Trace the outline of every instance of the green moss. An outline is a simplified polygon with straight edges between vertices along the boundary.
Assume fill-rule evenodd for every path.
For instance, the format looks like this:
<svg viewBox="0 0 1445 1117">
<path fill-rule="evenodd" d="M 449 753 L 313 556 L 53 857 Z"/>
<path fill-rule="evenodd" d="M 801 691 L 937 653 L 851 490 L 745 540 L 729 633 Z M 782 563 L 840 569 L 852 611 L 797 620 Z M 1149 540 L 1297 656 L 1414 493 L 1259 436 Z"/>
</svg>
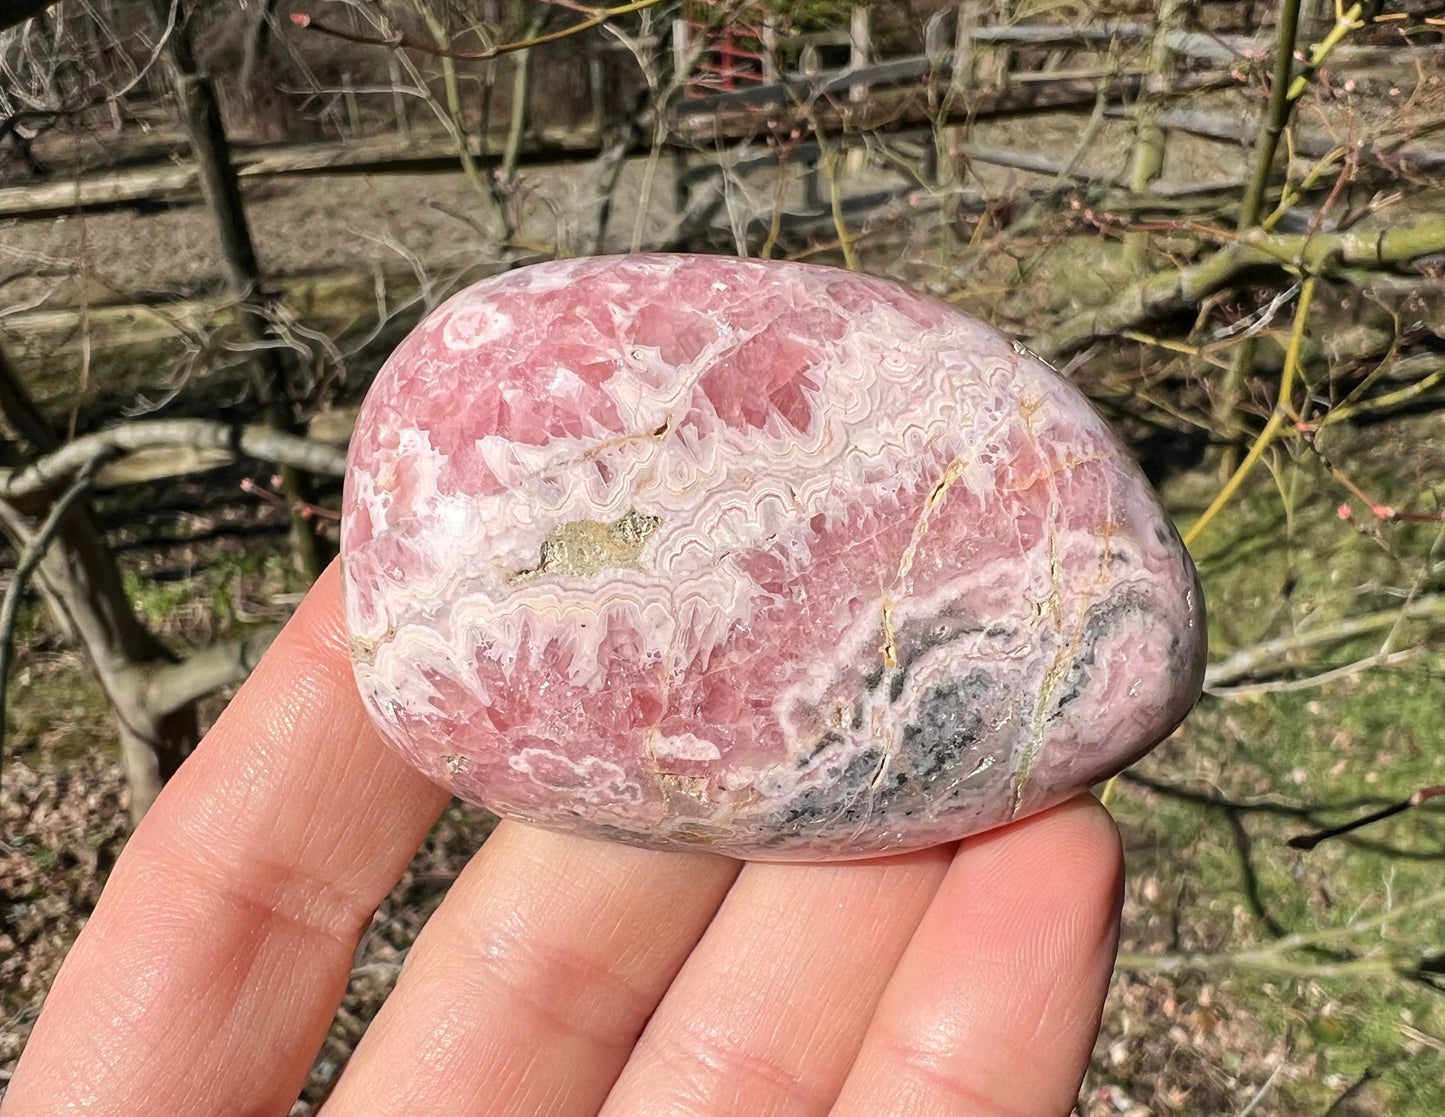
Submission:
<svg viewBox="0 0 1445 1117">
<path fill-rule="evenodd" d="M 180 581 L 165 582 L 148 579 L 128 570 L 123 576 L 124 589 L 133 607 L 141 619 L 152 625 L 159 625 L 175 614 L 178 607 L 193 595 L 192 586 Z"/>
<path fill-rule="evenodd" d="M 113 739 L 108 702 L 79 656 L 67 655 L 30 663 L 17 663 L 7 691 L 5 761 L 18 758 L 62 764 L 83 754 L 98 742 Z"/>
<path fill-rule="evenodd" d="M 101 742 L 109 745 L 115 738 L 111 707 L 78 650 L 64 641 L 43 603 L 34 598 L 21 606 L 14 638 L 16 656 L 6 702 L 6 761 L 19 757 L 31 762 L 64 764 Z M 122 571 L 122 586 L 139 618 L 178 652 L 203 645 L 249 620 L 248 614 L 277 594 L 301 592 L 306 585 L 284 556 L 222 544 L 209 549 L 191 578 L 157 579 L 143 569 L 128 565 Z"/>
<path fill-rule="evenodd" d="M 153 629 L 166 637 L 178 637 L 182 644 L 190 643 L 188 630 L 190 622 L 205 617 L 225 630 L 242 612 L 255 608 L 257 599 L 265 599 L 277 594 L 302 592 L 306 587 L 305 579 L 279 554 L 258 552 L 234 547 L 218 547 L 207 555 L 205 563 L 188 579 L 158 580 L 134 569 L 123 572 L 124 589 L 138 615 Z"/>
<path fill-rule="evenodd" d="M 1138 766 L 1143 783 L 1123 783 L 1112 805 L 1131 841 L 1131 877 L 1183 882 L 1172 917 L 1183 931 L 1182 949 L 1223 956 L 1268 944 L 1281 935 L 1339 927 L 1427 897 L 1445 886 L 1445 811 L 1427 805 L 1305 852 L 1288 848 L 1289 837 L 1350 819 L 1445 779 L 1445 654 L 1429 649 L 1429 630 L 1418 622 L 1398 630 L 1392 646 L 1426 649 L 1393 669 L 1372 668 L 1319 687 L 1232 699 L 1207 698 L 1177 736 Z M 1263 468 L 1197 545 L 1216 659 L 1231 650 L 1341 616 L 1388 608 L 1408 592 L 1439 592 L 1439 525 L 1358 527 L 1337 514 L 1345 493 L 1315 459 L 1302 457 L 1297 466 L 1283 461 L 1276 478 Z M 1337 1083 L 1372 1071 L 1388 1113 L 1402 1117 L 1445 1113 L 1445 996 L 1421 982 L 1383 972 L 1331 977 L 1326 967 L 1361 956 L 1438 967 L 1445 942 L 1445 910 L 1425 912 L 1286 954 L 1299 974 L 1215 964 L 1207 971 L 1266 1034 L 1286 1038 L 1295 1061 L 1313 1056 L 1316 1069 L 1306 1078 L 1281 1080 L 1279 1113 L 1323 1113 L 1340 1093 Z M 1370 435 L 1336 443 L 1334 463 L 1374 499 L 1418 508 L 1424 482 L 1438 466 L 1428 425 L 1394 429 L 1385 455 Z M 1200 475 L 1176 480 L 1167 492 L 1182 524 L 1191 521 L 1216 490 L 1217 478 Z M 1381 633 L 1345 645 L 1315 649 L 1299 674 L 1350 662 L 1379 649 Z"/>
</svg>

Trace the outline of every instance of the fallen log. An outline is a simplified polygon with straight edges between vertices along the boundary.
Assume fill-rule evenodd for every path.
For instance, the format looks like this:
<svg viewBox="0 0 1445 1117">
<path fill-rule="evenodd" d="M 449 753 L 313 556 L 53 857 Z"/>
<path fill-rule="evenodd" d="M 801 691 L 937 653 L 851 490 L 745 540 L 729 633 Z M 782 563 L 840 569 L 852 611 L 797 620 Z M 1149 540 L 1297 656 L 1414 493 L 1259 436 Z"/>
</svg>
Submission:
<svg viewBox="0 0 1445 1117">
<path fill-rule="evenodd" d="M 0 340 L 36 402 L 48 412 L 74 405 L 81 385 L 75 380 L 82 340 L 90 353 L 89 393 L 132 395 L 137 392 L 173 389 L 177 370 L 198 350 L 204 353 L 197 365 L 213 376 L 232 346 L 245 344 L 236 323 L 236 300 L 220 292 L 133 302 L 93 303 L 83 311 L 75 307 L 42 308 L 11 314 L 0 320 Z M 426 309 L 460 285 L 503 269 L 503 264 L 482 262 L 457 275 L 435 277 L 426 292 L 410 269 L 394 268 L 380 274 L 368 269 L 279 277 L 272 282 L 270 292 L 291 317 L 342 346 L 354 345 L 387 321 L 402 330 L 415 322 Z"/>
<path fill-rule="evenodd" d="M 429 173 L 454 171 L 459 163 L 456 150 L 449 138 L 438 136 L 411 142 L 399 136 L 383 136 L 342 143 L 233 146 L 233 161 L 241 180 L 325 174 Z M 199 177 L 194 165 L 171 163 L 135 165 L 66 180 L 0 188 L 0 217 L 41 217 L 83 209 L 101 208 L 145 201 L 166 201 L 200 197 Z M 545 130 L 529 144 L 524 161 L 530 163 L 564 162 L 592 157 L 598 148 L 596 133 L 591 129 Z M 475 139 L 472 144 L 472 155 L 484 166 L 487 161 Z"/>
<path fill-rule="evenodd" d="M 1010 47 L 1054 47 L 1089 46 L 1119 42 L 1141 43 L 1155 35 L 1156 25 L 1151 22 L 1113 21 L 1105 20 L 1091 26 L 1065 26 L 1029 24 L 976 28 L 970 34 L 975 43 Z M 1168 33 L 1167 40 L 1171 53 L 1200 61 L 1230 65 L 1240 60 L 1259 56 L 1273 45 L 1273 37 L 1222 32 L 1180 30 Z M 1337 69 L 1347 65 L 1366 65 L 1397 60 L 1402 52 L 1399 44 L 1344 43 L 1331 52 L 1332 66 Z M 1415 48 L 1420 51 L 1440 51 L 1438 43 Z"/>
<path fill-rule="evenodd" d="M 201 471 L 243 457 L 288 465 L 321 475 L 340 476 L 345 472 L 345 447 L 281 432 L 266 424 L 240 425 L 205 419 L 176 418 L 134 421 L 75 438 L 46 455 L 18 468 L 0 470 L 0 496 L 7 500 L 36 495 L 64 484 L 88 467 L 100 463 L 93 482 L 99 487 L 110 487 Z"/>
<path fill-rule="evenodd" d="M 1033 74 L 1004 86 L 974 91 L 937 114 L 928 108 L 925 85 L 915 84 L 880 91 L 866 101 L 852 102 L 829 93 L 841 78 L 813 83 L 811 99 L 785 106 L 728 103 L 712 112 L 701 111 L 702 101 L 683 103 L 668 135 L 667 146 L 687 150 L 796 131 L 806 134 L 816 125 L 831 135 L 850 130 L 886 134 L 927 124 L 937 115 L 941 123 L 1032 114 L 1060 109 L 1092 107 L 1102 91 L 1107 101 L 1118 103 L 1137 95 L 1141 79 L 1138 73 L 1099 77 L 1062 77 Z M 400 137 L 389 136 L 344 143 L 236 147 L 232 155 L 241 181 L 328 174 L 449 173 L 457 169 L 457 151 L 447 137 L 434 137 L 410 143 Z M 0 217 L 29 218 L 142 202 L 173 201 L 200 197 L 198 173 L 190 163 L 134 166 L 55 182 L 0 188 Z M 602 151 L 602 137 L 592 128 L 544 130 L 523 149 L 522 165 L 581 163 L 596 158 Z M 1172 85 L 1170 92 L 1182 93 L 1237 84 L 1236 79 L 1223 72 L 1187 75 Z M 471 155 L 484 170 L 501 158 L 484 152 L 474 138 Z M 643 138 L 629 147 L 629 154 L 640 155 L 650 151 L 649 129 L 640 129 Z"/>
</svg>

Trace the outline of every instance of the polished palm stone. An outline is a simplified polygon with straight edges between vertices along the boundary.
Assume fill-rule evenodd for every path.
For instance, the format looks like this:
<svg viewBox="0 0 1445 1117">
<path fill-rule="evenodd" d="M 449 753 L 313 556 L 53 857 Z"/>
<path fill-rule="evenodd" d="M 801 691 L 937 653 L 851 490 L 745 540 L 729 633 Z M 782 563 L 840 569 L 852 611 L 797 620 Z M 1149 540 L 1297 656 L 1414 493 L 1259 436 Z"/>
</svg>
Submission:
<svg viewBox="0 0 1445 1117">
<path fill-rule="evenodd" d="M 462 797 L 514 818 L 597 837 L 763 858 L 838 859 L 947 842 L 1043 809 L 1125 766 L 1171 732 L 1199 697 L 1205 654 L 1203 603 L 1190 559 L 1143 476 L 1084 398 L 1040 360 L 983 323 L 898 285 L 830 268 L 714 257 L 645 255 L 541 263 L 472 286 L 432 313 L 392 354 L 366 400 L 352 441 L 342 533 L 347 616 L 359 689 L 382 734 L 415 766 Z"/>
</svg>

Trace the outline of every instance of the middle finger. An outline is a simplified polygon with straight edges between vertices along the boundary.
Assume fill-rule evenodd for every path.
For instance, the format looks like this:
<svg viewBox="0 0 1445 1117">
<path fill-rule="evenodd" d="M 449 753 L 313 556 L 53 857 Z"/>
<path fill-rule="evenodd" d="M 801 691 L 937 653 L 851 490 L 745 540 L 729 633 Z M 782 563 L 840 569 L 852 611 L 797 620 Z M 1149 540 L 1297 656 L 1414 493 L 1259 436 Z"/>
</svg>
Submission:
<svg viewBox="0 0 1445 1117">
<path fill-rule="evenodd" d="M 946 846 L 911 854 L 843 864 L 749 864 L 744 868 L 707 931 L 661 1003 L 603 1109 L 604 1117 L 796 1117 L 826 1113 L 844 1080 L 891 973 L 945 875 L 954 847 Z"/>
</svg>

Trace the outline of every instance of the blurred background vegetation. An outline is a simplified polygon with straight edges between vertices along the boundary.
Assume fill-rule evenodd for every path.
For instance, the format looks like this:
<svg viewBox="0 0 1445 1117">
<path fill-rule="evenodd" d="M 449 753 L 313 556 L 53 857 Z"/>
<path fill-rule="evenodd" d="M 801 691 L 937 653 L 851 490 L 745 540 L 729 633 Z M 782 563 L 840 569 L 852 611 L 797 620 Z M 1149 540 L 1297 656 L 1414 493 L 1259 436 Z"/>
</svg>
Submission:
<svg viewBox="0 0 1445 1117">
<path fill-rule="evenodd" d="M 239 683 L 333 550 L 342 459 L 356 405 L 387 352 L 426 311 L 467 282 L 548 257 L 645 249 L 796 258 L 894 277 L 991 321 L 1050 360 L 1094 398 L 1163 492 L 1199 563 L 1209 600 L 1213 660 L 1205 700 L 1178 734 L 1107 790 L 1130 861 L 1122 953 L 1081 1114 L 1429 1115 L 1445 1112 L 1445 802 L 1445 560 L 1445 4 L 1411 0 L 878 0 L 652 0 L 607 7 L 525 0 L 20 0 L 5 7 L 0 53 L 0 522 L 4 529 L 4 761 L 0 808 L 0 1090 L 19 1055 L 51 977 L 90 909 L 131 825 Z M 312 1113 L 384 995 L 411 938 L 491 824 L 484 811 L 451 807 L 364 938 L 351 988 L 295 1113 Z M 1328 838 L 1291 842 L 1379 814 L 1379 820 Z"/>
</svg>

